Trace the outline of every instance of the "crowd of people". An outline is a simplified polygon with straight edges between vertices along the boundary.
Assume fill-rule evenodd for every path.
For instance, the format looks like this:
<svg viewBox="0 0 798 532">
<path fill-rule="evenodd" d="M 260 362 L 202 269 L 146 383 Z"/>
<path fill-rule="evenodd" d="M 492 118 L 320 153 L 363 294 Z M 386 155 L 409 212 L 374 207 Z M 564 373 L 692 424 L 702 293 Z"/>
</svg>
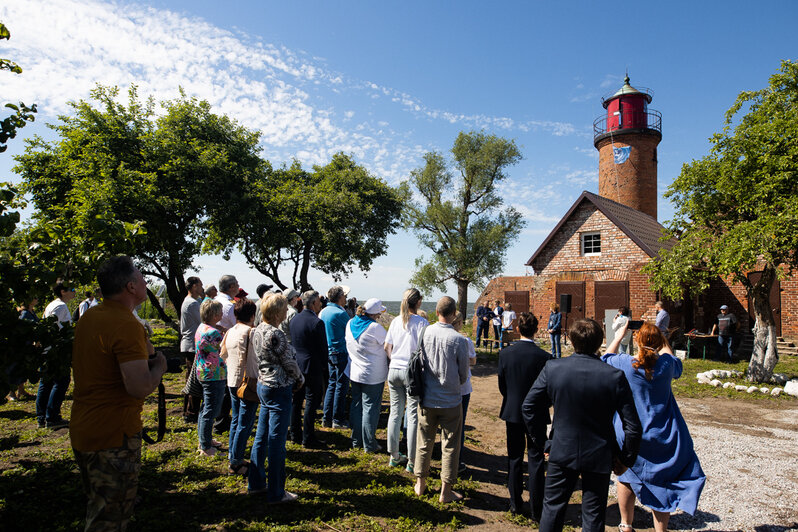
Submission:
<svg viewBox="0 0 798 532">
<path fill-rule="evenodd" d="M 415 477 L 415 494 L 425 494 L 436 436 L 441 439 L 441 504 L 463 499 L 453 488 L 465 466 L 461 459 L 476 351 L 472 340 L 460 332 L 464 320 L 453 299 L 445 295 L 436 303 L 436 320 L 431 325 L 421 308 L 422 294 L 414 287 L 404 292 L 399 314 L 385 329 L 383 302 L 373 297 L 358 306 L 347 286 L 333 285 L 324 297 L 316 291 L 272 290 L 268 284 L 257 287 L 258 301 L 251 300 L 233 275 L 224 275 L 215 286 L 204 287 L 199 277 L 188 277 L 180 317 L 180 348 L 186 364 L 183 410 L 184 421 L 197 424 L 197 454 L 210 458 L 226 446 L 229 474 L 246 477 L 248 493 L 275 504 L 295 501 L 299 496 L 286 490 L 286 440 L 311 450 L 328 448 L 315 429 L 320 408 L 322 427 L 347 430 L 353 447 L 368 453 L 385 453 L 390 467 L 403 468 Z M 658 323 L 644 323 L 632 334 L 628 309 L 619 309 L 614 334 L 603 356 L 598 355 L 604 339 L 603 327 L 591 319 L 576 319 L 567 330 L 575 354 L 561 357 L 562 316 L 554 304 L 546 328 L 554 354 L 537 346 L 538 318 L 497 301 L 492 309 L 488 301 L 477 308 L 477 343 L 486 342 L 489 326 L 499 347 L 498 388 L 503 398 L 499 416 L 506 423 L 508 509 L 538 521 L 542 530 L 562 530 L 564 513 L 577 479 L 582 478 L 582 530 L 603 530 L 611 472 L 617 473 L 622 532 L 631 532 L 636 499 L 652 510 L 656 531 L 667 529 L 669 515 L 678 508 L 694 513 L 705 479 L 685 422 L 671 392 L 671 382 L 683 371 Z M 167 366 L 166 358 L 155 350 L 134 309 L 146 299 L 146 282 L 129 257 L 117 256 L 104 263 L 97 272 L 99 290 L 88 292 L 78 307 L 72 363 L 74 386 L 71 420 L 63 420 L 60 410 L 71 375 L 40 381 L 37 408 L 38 425 L 56 430 L 67 427 L 88 500 L 86 530 L 125 527 L 132 513 L 141 460 L 143 400 L 156 389 Z M 76 294 L 60 282 L 44 312 L 64 324 L 73 321 L 67 304 Z M 376 436 L 385 384 L 390 392 L 386 450 Z M 411 396 L 408 373 L 413 357 L 421 361 L 423 390 Z M 34 300 L 21 309 L 21 319 L 36 319 Z M 518 332 L 518 342 L 504 342 L 508 331 Z M 213 436 L 228 431 L 225 444 Z M 528 507 L 522 498 L 525 487 L 529 494 Z M 248 461 L 245 452 L 255 432 Z"/>
</svg>

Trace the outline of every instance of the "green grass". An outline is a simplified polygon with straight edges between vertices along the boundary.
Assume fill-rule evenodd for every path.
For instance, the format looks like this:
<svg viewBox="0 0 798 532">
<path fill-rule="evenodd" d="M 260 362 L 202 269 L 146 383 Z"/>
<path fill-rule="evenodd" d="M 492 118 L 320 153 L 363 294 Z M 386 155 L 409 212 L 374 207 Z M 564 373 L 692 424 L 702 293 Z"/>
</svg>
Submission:
<svg viewBox="0 0 798 532">
<path fill-rule="evenodd" d="M 139 495 L 142 501 L 137 505 L 130 530 L 162 530 L 167 522 L 170 530 L 356 530 L 443 531 L 464 527 L 463 503 L 438 504 L 436 490 L 440 490 L 440 481 L 430 477 L 428 493 L 420 499 L 413 492 L 413 477 L 402 468 L 390 468 L 386 454 L 372 455 L 351 447 L 348 430 L 325 431 L 322 436 L 331 445 L 330 450 L 307 450 L 289 442 L 287 446 L 287 489 L 300 494 L 300 502 L 289 505 L 267 505 L 263 499 L 246 495 L 246 478 L 226 475 L 226 452 L 209 459 L 196 455 L 197 439 L 196 426 L 184 424 L 180 415 L 182 375 L 166 375 L 168 431 L 160 444 L 143 446 Z M 77 530 L 81 528 L 85 510 L 85 499 L 66 430 L 54 432 L 36 428 L 34 401 L 0 404 L 0 523 L 13 523 L 16 530 Z M 143 417 L 145 427 L 154 436 L 156 422 L 155 395 L 146 400 Z M 466 495 L 476 493 L 480 484 L 464 478 L 454 487 Z M 71 398 L 69 394 L 62 411 L 69 418 Z M 377 436 L 384 440 L 384 429 Z"/>
<path fill-rule="evenodd" d="M 130 530 L 177 530 L 282 530 L 289 531 L 346 530 L 447 531 L 462 528 L 472 522 L 462 503 L 439 505 L 436 492 L 441 486 L 436 474 L 431 475 L 427 494 L 420 499 L 412 493 L 413 477 L 400 468 L 389 468 L 387 454 L 373 455 L 351 449 L 348 431 L 325 431 L 322 436 L 331 446 L 329 450 L 305 450 L 289 442 L 287 448 L 287 489 L 301 496 L 297 504 L 272 506 L 246 494 L 246 479 L 226 475 L 227 463 L 224 453 L 210 459 L 197 456 L 197 427 L 182 422 L 182 374 L 165 376 L 167 395 L 167 432 L 161 444 L 143 446 L 140 498 Z M 13 523 L 14 530 L 81 530 L 85 509 L 85 500 L 66 429 L 54 432 L 36 427 L 34 401 L 0 404 L 0 529 Z M 672 385 L 677 397 L 726 397 L 731 400 L 787 403 L 797 399 L 787 396 L 773 398 L 759 394 L 748 394 L 697 384 L 696 373 L 716 368 L 745 370 L 746 363 L 729 364 L 691 359 L 684 362 L 684 375 Z M 500 520 L 496 526 L 534 526 L 531 521 L 502 512 L 507 501 L 493 498 L 490 507 Z M 154 435 L 156 422 L 156 396 L 148 397 L 143 414 L 145 428 Z M 480 483 L 462 477 L 454 488 L 479 502 Z M 783 357 L 775 371 L 798 376 L 798 357 Z M 490 367 L 498 362 L 497 350 L 478 349 L 478 364 Z M 169 348 L 170 329 L 159 329 L 163 347 Z M 497 412 L 486 412 L 473 402 L 471 409 L 489 417 Z M 468 447 L 483 450 L 481 442 L 468 438 Z M 71 398 L 69 394 L 62 410 L 69 417 Z M 385 440 L 385 430 L 379 429 L 378 438 Z"/>
</svg>

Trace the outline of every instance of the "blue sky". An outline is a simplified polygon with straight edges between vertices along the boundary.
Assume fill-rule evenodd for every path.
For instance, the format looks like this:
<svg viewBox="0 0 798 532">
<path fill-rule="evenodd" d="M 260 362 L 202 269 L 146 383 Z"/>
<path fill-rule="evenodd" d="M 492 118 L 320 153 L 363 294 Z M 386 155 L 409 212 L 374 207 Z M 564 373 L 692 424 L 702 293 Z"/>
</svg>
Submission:
<svg viewBox="0 0 798 532">
<path fill-rule="evenodd" d="M 11 30 L 13 38 L 0 44 L 0 56 L 14 58 L 25 70 L 22 76 L 2 75 L 0 101 L 38 102 L 38 121 L 21 135 L 48 134 L 43 125 L 68 110 L 65 102 L 86 97 L 95 83 L 140 86 L 140 93 L 163 99 L 177 97 L 178 85 L 263 135 L 263 155 L 276 165 L 298 158 L 306 166 L 326 162 L 337 150 L 350 153 L 373 173 L 393 184 L 405 180 L 427 150 L 448 151 L 459 130 L 480 129 L 517 140 L 525 160 L 510 169 L 501 193 L 524 214 L 528 226 L 508 253 L 504 275 L 525 275 L 524 263 L 583 190 L 597 192 L 598 160 L 592 141 L 592 121 L 603 112 L 599 97 L 620 87 L 627 68 L 633 85 L 651 88 L 655 95 L 650 107 L 663 113 L 663 140 L 658 149 L 660 197 L 685 163 L 708 153 L 708 138 L 722 127 L 723 115 L 740 91 L 762 89 L 783 59 L 798 60 L 798 3 L 788 0 L 755 3 L 735 1 L 616 3 L 580 2 L 336 2 L 194 1 L 3 0 L 0 18 Z M 345 279 L 358 298 L 398 299 L 411 274 L 414 258 L 423 253 L 412 235 L 400 231 L 389 239 L 389 253 L 376 261 L 370 273 Z M 235 255 L 229 263 L 217 257 L 198 257 L 197 265 L 206 285 L 225 273 L 234 273 L 249 292 L 263 279 Z M 23 149 L 18 139 L 0 159 L 0 180 L 13 180 L 11 155 Z M 671 204 L 659 197 L 659 220 L 664 222 L 674 213 Z M 332 283 L 324 274 L 313 272 L 310 282 L 323 291 Z"/>
</svg>

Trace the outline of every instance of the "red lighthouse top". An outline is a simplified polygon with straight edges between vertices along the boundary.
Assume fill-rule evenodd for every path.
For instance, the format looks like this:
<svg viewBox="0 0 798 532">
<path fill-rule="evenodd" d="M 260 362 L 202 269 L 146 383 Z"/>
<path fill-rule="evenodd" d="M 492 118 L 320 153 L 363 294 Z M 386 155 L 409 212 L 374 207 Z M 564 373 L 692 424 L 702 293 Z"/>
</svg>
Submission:
<svg viewBox="0 0 798 532">
<path fill-rule="evenodd" d="M 630 85 L 630 79 L 627 74 L 624 80 L 624 85 L 616 92 L 610 96 L 602 98 L 602 105 L 607 110 L 606 114 L 601 116 L 594 121 L 594 144 L 608 135 L 631 132 L 642 132 L 661 136 L 661 114 L 657 111 L 647 109 L 652 99 L 652 91 L 645 88 L 635 88 Z"/>
</svg>

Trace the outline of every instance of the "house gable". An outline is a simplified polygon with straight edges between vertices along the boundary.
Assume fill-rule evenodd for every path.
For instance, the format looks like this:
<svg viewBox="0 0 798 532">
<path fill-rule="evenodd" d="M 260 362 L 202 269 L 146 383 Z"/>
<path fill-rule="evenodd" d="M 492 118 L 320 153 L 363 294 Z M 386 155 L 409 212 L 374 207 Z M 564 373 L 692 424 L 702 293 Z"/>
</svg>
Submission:
<svg viewBox="0 0 798 532">
<path fill-rule="evenodd" d="M 627 270 L 636 264 L 650 260 L 650 255 L 618 226 L 591 201 L 579 201 L 568 213 L 528 263 L 532 265 L 537 275 L 550 275 L 568 271 Z M 582 253 L 582 236 L 586 233 L 600 233 L 601 250 L 600 254 L 586 255 Z"/>
</svg>

